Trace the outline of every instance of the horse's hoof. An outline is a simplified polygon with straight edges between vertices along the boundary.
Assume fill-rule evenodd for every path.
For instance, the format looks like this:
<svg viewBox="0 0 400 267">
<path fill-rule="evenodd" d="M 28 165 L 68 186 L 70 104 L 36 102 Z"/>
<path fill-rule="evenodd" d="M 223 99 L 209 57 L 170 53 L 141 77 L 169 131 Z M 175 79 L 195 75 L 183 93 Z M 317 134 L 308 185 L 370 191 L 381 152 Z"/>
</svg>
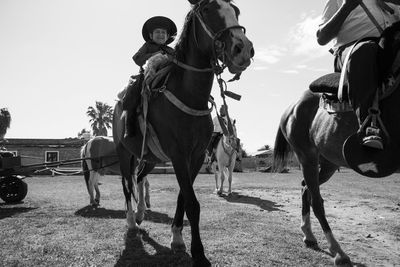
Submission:
<svg viewBox="0 0 400 267">
<path fill-rule="evenodd" d="M 198 267 L 202 267 L 211 266 L 211 264 L 209 260 L 208 260 L 204 255 L 199 258 L 193 258 L 193 262 L 192 266 Z"/>
<path fill-rule="evenodd" d="M 135 220 L 137 225 L 142 225 L 140 224 L 144 221 L 142 220 L 137 219 Z"/>
<path fill-rule="evenodd" d="M 151 207 L 151 206 L 150 202 L 145 202 L 147 209 L 150 209 Z"/>
<path fill-rule="evenodd" d="M 305 245 L 307 248 L 311 248 L 314 249 L 319 248 L 318 245 L 317 241 L 305 240 L 304 241 Z"/>
<path fill-rule="evenodd" d="M 353 265 L 350 259 L 347 255 L 346 255 L 342 257 L 339 253 L 335 256 L 334 260 L 334 264 L 335 266 L 344 267 L 352 267 Z"/>
<path fill-rule="evenodd" d="M 173 242 L 169 245 L 171 245 L 171 250 L 175 253 L 187 252 L 186 251 L 186 247 L 184 243 L 173 243 Z"/>
</svg>

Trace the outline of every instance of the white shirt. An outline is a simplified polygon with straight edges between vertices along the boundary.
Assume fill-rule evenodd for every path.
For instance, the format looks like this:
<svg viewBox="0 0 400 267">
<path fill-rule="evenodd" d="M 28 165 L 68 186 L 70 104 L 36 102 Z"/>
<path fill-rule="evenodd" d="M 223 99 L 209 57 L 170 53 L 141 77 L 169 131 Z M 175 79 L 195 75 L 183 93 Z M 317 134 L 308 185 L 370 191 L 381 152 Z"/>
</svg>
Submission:
<svg viewBox="0 0 400 267">
<path fill-rule="evenodd" d="M 380 33 L 361 6 L 357 6 L 349 15 L 344 22 L 337 36 L 333 41 L 334 45 L 334 50 L 341 46 L 360 39 L 368 37 L 379 37 Z M 392 15 L 382 10 L 377 4 L 376 0 L 362 0 L 368 9 L 383 29 L 386 28 L 395 22 L 400 20 L 400 7 L 390 3 L 385 3 L 394 10 L 394 14 Z M 343 5 L 343 0 L 327 0 L 322 16 L 320 25 L 326 23 L 339 9 Z"/>
</svg>

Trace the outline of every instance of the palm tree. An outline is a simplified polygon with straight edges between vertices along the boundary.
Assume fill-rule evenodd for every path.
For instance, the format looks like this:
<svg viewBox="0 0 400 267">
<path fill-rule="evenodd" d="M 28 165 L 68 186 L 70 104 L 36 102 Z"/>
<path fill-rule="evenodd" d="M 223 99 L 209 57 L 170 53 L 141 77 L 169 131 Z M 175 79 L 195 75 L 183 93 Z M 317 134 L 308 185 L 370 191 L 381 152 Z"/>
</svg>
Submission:
<svg viewBox="0 0 400 267">
<path fill-rule="evenodd" d="M 8 128 L 10 127 L 11 119 L 10 113 L 9 112 L 7 108 L 1 108 L 0 111 L 0 140 L 3 140 Z"/>
<path fill-rule="evenodd" d="M 97 101 L 95 107 L 89 106 L 87 112 L 85 113 L 89 116 L 92 130 L 94 136 L 107 136 L 107 129 L 111 128 L 113 110 L 112 107 L 105 103 L 104 103 Z"/>
</svg>

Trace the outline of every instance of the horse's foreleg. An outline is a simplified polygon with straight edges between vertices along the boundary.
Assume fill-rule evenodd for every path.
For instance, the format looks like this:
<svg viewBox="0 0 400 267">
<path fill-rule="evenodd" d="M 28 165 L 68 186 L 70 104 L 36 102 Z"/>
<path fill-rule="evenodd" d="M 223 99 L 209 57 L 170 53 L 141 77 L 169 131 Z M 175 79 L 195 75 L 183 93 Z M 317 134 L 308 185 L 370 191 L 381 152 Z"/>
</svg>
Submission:
<svg viewBox="0 0 400 267">
<path fill-rule="evenodd" d="M 125 196 L 126 204 L 126 212 L 127 224 L 129 229 L 137 229 L 138 227 L 138 225 L 136 223 L 135 213 L 133 209 L 131 196 L 130 187 L 130 183 L 123 175 L 122 177 L 122 181 L 123 191 Z"/>
<path fill-rule="evenodd" d="M 323 200 L 320 194 L 319 184 L 320 186 L 318 168 L 318 161 L 317 161 L 305 164 L 302 164 L 304 177 L 307 188 L 311 197 L 311 204 L 315 215 L 320 223 L 328 242 L 328 247 L 330 251 L 335 258 L 335 264 L 351 264 L 349 257 L 343 252 L 339 244 L 334 237 L 325 215 Z M 307 216 L 303 219 L 304 221 L 304 225 L 311 225 L 309 221 L 307 221 Z M 308 199 L 306 195 L 303 199 L 304 200 Z M 309 229 L 311 232 L 311 227 Z"/>
<path fill-rule="evenodd" d="M 236 160 L 236 156 L 233 156 L 232 159 L 232 161 L 228 169 L 228 181 L 229 185 L 228 190 L 228 195 L 231 195 L 232 193 L 232 186 L 233 172 L 235 165 Z"/>
<path fill-rule="evenodd" d="M 151 208 L 150 199 L 150 185 L 147 177 L 148 176 L 144 177 L 145 194 L 145 203 L 147 208 L 149 209 Z"/>
<path fill-rule="evenodd" d="M 138 201 L 136 218 L 136 222 L 139 226 L 141 224 L 144 218 L 145 214 L 146 206 L 144 198 L 145 197 L 144 192 L 144 179 L 139 183 L 138 184 Z"/>
<path fill-rule="evenodd" d="M 121 180 L 124 194 L 126 202 L 127 214 L 126 212 L 128 228 L 131 229 L 137 229 L 138 225 L 136 223 L 135 213 L 132 204 L 132 196 L 136 199 L 136 179 L 134 171 L 135 169 L 135 163 L 134 158 L 125 150 L 122 148 L 121 150 L 119 146 L 117 146 L 117 149 L 119 157 L 121 174 L 122 178 Z"/>
<path fill-rule="evenodd" d="M 220 179 L 220 186 L 217 192 L 218 195 L 222 195 L 223 193 L 223 186 L 225 178 L 225 171 L 226 167 L 224 166 L 219 162 L 218 163 L 218 175 Z"/>
<path fill-rule="evenodd" d="M 318 245 L 317 240 L 314 235 L 311 228 L 310 210 L 311 200 L 311 195 L 310 195 L 306 185 L 304 183 L 301 194 L 302 196 L 302 214 L 301 229 L 304 235 L 303 240 L 303 241 L 307 247 L 312 247 L 316 248 Z"/>
<path fill-rule="evenodd" d="M 303 240 L 307 247 L 317 247 L 317 241 L 312 231 L 310 215 L 311 196 L 304 181 L 302 181 L 302 218 L 301 229 L 304 234 Z M 338 168 L 338 166 L 328 161 L 321 156 L 319 164 L 320 165 L 320 169 L 318 177 L 319 185 L 321 185 L 330 179 Z"/>
<path fill-rule="evenodd" d="M 94 184 L 94 188 L 96 193 L 95 200 L 98 206 L 100 203 L 100 192 L 99 188 L 100 174 L 96 172 L 96 173 L 95 177 L 96 176 Z"/>
<path fill-rule="evenodd" d="M 180 154 L 177 158 L 172 159 L 176 175 L 180 189 L 180 194 L 178 197 L 178 204 L 172 228 L 173 230 L 179 228 L 183 223 L 183 215 L 182 204 L 187 217 L 191 226 L 191 235 L 192 239 L 191 246 L 191 253 L 194 266 L 211 266 L 211 264 L 205 256 L 204 249 L 200 236 L 199 226 L 200 212 L 200 205 L 196 197 L 193 187 L 194 181 L 204 161 L 204 153 L 201 153 L 201 155 L 189 164 L 185 164 L 185 156 Z M 179 218 L 179 221 L 175 220 Z"/>
<path fill-rule="evenodd" d="M 180 190 L 178 197 L 176 210 L 173 222 L 171 229 L 172 235 L 170 245 L 172 250 L 176 252 L 182 251 L 186 251 L 186 247 L 182 236 L 183 225 L 184 209 L 184 200 L 182 192 Z"/>
<path fill-rule="evenodd" d="M 87 186 L 90 199 L 90 205 L 94 206 L 98 205 L 98 204 L 95 199 L 94 194 L 94 187 L 96 176 L 96 172 L 94 171 L 90 171 L 89 181 L 88 182 L 88 186 Z"/>
<path fill-rule="evenodd" d="M 216 165 L 217 164 L 213 163 L 213 169 L 215 180 L 215 191 L 217 194 L 219 186 L 218 183 L 218 179 L 219 173 L 217 171 Z"/>
</svg>

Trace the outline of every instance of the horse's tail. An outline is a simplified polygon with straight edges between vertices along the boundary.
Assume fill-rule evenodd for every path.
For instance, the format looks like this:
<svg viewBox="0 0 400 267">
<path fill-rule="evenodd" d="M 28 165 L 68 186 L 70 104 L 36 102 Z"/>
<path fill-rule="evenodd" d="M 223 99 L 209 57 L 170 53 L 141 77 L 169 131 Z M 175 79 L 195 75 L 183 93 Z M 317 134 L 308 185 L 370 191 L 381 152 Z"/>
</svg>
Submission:
<svg viewBox="0 0 400 267">
<path fill-rule="evenodd" d="M 88 165 L 86 161 L 87 160 L 82 160 L 82 170 L 84 177 L 86 185 L 89 191 L 89 184 L 90 174 Z M 81 158 L 86 158 L 88 156 L 87 153 L 87 148 L 88 142 L 82 146 L 80 153 Z"/>
<path fill-rule="evenodd" d="M 273 161 L 272 172 L 279 172 L 283 171 L 287 164 L 289 156 L 292 152 L 290 145 L 286 139 L 280 127 L 279 128 L 276 137 L 274 147 Z"/>
</svg>

